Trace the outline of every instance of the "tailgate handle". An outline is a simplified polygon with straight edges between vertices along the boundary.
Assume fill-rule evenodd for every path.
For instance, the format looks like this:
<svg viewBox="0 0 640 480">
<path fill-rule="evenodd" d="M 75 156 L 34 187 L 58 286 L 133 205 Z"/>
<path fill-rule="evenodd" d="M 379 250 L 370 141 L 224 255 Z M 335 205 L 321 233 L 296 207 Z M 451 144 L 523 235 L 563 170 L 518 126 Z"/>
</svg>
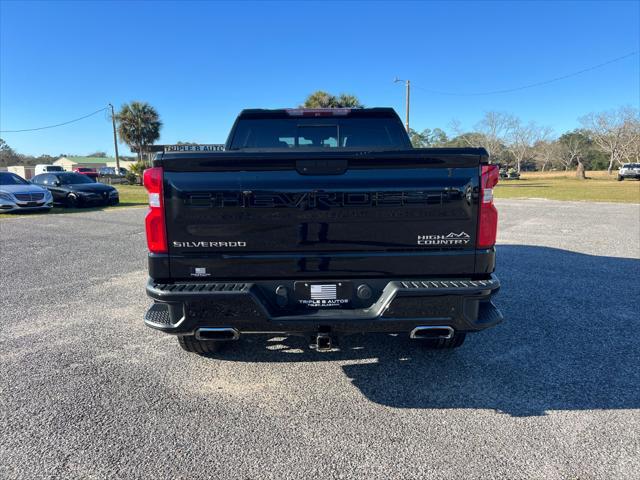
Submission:
<svg viewBox="0 0 640 480">
<path fill-rule="evenodd" d="M 296 160 L 296 170 L 303 175 L 337 175 L 345 173 L 348 168 L 348 161 L 345 159 L 332 159 L 330 160 Z"/>
</svg>

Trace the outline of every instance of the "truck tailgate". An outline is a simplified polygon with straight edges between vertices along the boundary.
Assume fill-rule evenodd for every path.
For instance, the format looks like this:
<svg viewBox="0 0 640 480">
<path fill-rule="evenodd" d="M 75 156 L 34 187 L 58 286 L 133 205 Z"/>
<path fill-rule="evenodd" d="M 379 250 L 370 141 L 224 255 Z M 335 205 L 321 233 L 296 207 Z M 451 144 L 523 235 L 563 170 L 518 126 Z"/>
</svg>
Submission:
<svg viewBox="0 0 640 480">
<path fill-rule="evenodd" d="M 354 153 L 338 157 L 324 155 L 297 157 L 273 153 L 260 155 L 220 154 L 163 161 L 165 210 L 172 278 L 192 278 L 201 275 L 217 278 L 314 277 L 474 274 L 480 155 L 447 155 L 441 151 L 436 156 L 417 150 L 370 155 Z"/>
</svg>

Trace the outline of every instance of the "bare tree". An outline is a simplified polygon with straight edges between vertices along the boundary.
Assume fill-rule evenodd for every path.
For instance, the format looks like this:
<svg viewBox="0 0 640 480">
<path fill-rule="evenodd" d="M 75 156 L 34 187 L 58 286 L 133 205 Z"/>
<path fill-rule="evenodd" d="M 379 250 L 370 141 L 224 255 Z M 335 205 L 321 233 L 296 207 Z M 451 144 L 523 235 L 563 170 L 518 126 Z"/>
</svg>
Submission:
<svg viewBox="0 0 640 480">
<path fill-rule="evenodd" d="M 521 170 L 522 162 L 535 156 L 535 151 L 533 147 L 542 137 L 543 130 L 533 122 L 525 125 L 516 119 L 511 128 L 511 133 L 507 149 L 512 153 L 516 163 L 516 169 L 519 173 Z"/>
<path fill-rule="evenodd" d="M 559 155 L 557 158 L 559 163 L 561 167 L 563 167 L 565 171 L 569 170 L 573 163 L 575 158 L 573 151 L 564 144 L 559 144 Z"/>
<path fill-rule="evenodd" d="M 608 173 L 611 174 L 613 168 L 616 163 L 620 164 L 623 160 L 625 151 L 637 141 L 637 133 L 634 135 L 632 126 L 638 122 L 638 110 L 630 107 L 621 107 L 620 109 L 597 113 L 592 113 L 581 118 L 580 121 L 591 133 L 593 140 L 609 157 Z"/>
<path fill-rule="evenodd" d="M 475 124 L 473 132 L 464 132 L 459 122 L 455 120 L 450 125 L 453 132 L 457 135 L 457 139 L 472 147 L 482 147 L 486 149 L 489 155 L 494 161 L 505 160 L 505 145 L 519 119 L 509 113 L 489 111 L 485 112 L 484 116 L 479 122 Z"/>
<path fill-rule="evenodd" d="M 623 128 L 623 137 L 621 149 L 621 162 L 633 162 L 635 163 L 640 162 L 640 118 L 631 114 L 625 121 Z"/>
<path fill-rule="evenodd" d="M 519 122 L 517 118 L 510 114 L 502 112 L 489 111 L 485 113 L 483 119 L 475 125 L 475 130 L 481 134 L 483 139 L 484 145 L 482 145 L 488 152 L 490 156 L 497 156 L 504 148 L 506 142 Z"/>
<path fill-rule="evenodd" d="M 537 165 L 540 170 L 544 172 L 555 163 L 555 162 L 560 156 L 560 147 L 558 142 L 552 138 L 552 130 L 546 126 L 541 133 L 541 137 L 534 145 L 533 150 Z"/>
</svg>

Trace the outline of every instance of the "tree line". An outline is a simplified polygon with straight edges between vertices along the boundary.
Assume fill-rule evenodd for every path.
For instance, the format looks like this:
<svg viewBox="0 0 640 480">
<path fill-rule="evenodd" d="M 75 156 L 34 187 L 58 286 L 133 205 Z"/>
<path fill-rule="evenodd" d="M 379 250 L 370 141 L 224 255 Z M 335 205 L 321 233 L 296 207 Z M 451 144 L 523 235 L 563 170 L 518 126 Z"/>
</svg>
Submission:
<svg viewBox="0 0 640 480">
<path fill-rule="evenodd" d="M 622 164 L 629 162 L 640 162 L 640 120 L 637 109 L 629 107 L 621 107 L 614 110 L 596 113 L 591 113 L 580 118 L 581 127 L 555 136 L 552 129 L 532 122 L 526 123 L 512 114 L 500 112 L 487 112 L 471 131 L 464 131 L 458 122 L 453 122 L 451 129 L 453 133 L 451 137 L 441 128 L 427 129 L 420 131 L 410 130 L 409 134 L 414 147 L 484 147 L 494 161 L 518 171 L 525 170 L 569 170 L 574 168 L 580 171 L 587 169 L 611 171 Z"/>
</svg>

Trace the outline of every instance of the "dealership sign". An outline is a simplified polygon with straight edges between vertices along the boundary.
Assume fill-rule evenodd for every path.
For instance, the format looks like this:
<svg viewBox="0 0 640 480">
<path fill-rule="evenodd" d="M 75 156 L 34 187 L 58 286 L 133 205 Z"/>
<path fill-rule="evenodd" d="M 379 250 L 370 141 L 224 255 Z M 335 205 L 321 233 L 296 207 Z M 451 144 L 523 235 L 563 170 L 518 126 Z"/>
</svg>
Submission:
<svg viewBox="0 0 640 480">
<path fill-rule="evenodd" d="M 182 152 L 222 152 L 225 148 L 224 144 L 177 144 L 173 145 L 165 145 L 163 150 L 165 153 Z"/>
</svg>

